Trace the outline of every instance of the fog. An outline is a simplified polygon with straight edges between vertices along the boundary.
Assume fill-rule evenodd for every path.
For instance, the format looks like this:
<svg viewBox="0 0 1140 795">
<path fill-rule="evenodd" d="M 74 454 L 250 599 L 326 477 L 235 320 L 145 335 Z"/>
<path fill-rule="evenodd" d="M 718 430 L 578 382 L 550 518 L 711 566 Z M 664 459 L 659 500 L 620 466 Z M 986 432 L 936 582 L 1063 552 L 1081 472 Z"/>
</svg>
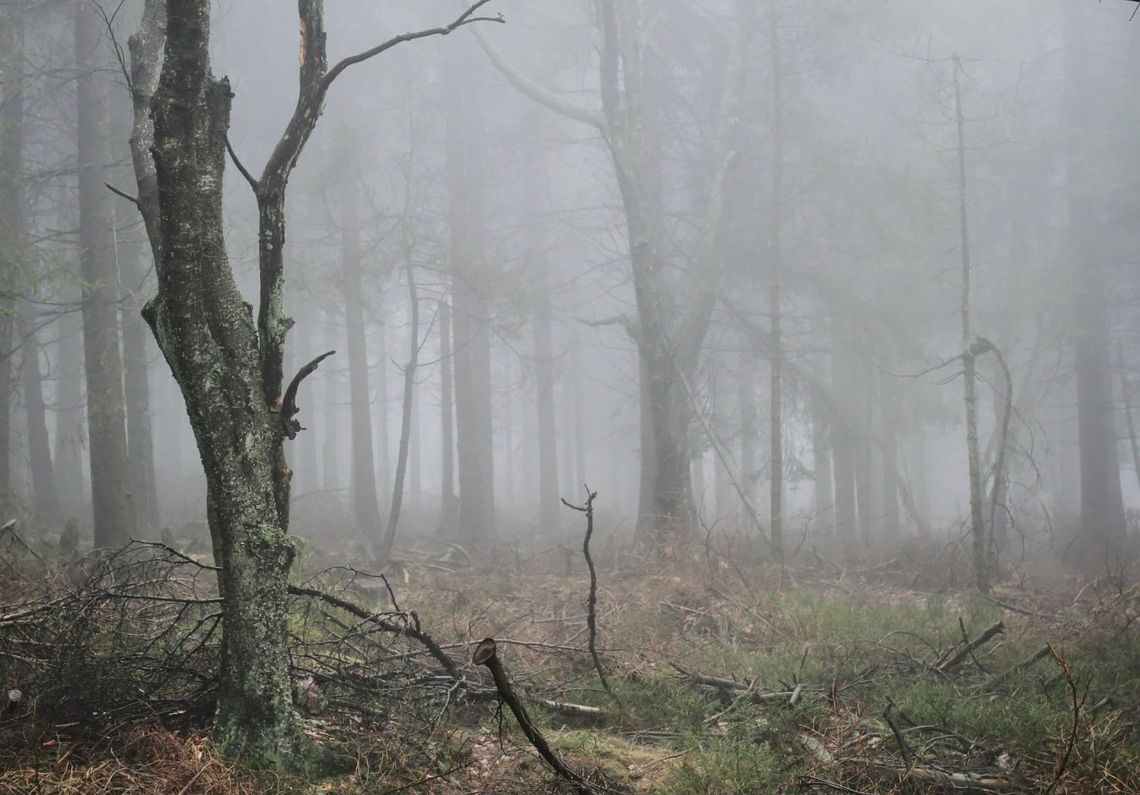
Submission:
<svg viewBox="0 0 1140 795">
<path fill-rule="evenodd" d="M 330 89 L 323 115 L 289 182 L 285 260 L 286 384 L 306 362 L 335 349 L 298 388 L 300 433 L 285 445 L 292 476 L 292 533 L 356 556 L 376 556 L 384 541 L 400 459 L 407 364 L 416 351 L 395 555 L 437 536 L 466 545 L 578 537 L 580 520 L 561 505 L 596 489 L 600 543 L 734 537 L 759 557 L 806 555 L 839 545 L 889 544 L 916 537 L 968 548 L 972 503 L 964 370 L 976 371 L 976 500 L 1001 556 L 1071 556 L 1077 546 L 1125 543 L 1140 504 L 1133 402 L 1140 361 L 1137 343 L 1136 76 L 1140 61 L 1130 3 L 921 0 L 622 2 L 609 29 L 595 3 L 494 1 L 477 12 L 490 18 L 441 37 L 407 43 L 344 72 Z M 91 544 L 91 475 L 79 373 L 77 178 L 70 12 L 42 2 L 26 20 L 24 207 L 34 253 L 6 275 L 9 307 L 24 307 L 12 338 L 9 508 L 50 535 L 74 516 Z M 284 131 L 297 99 L 297 20 L 292 5 L 275 0 L 222 0 L 214 5 L 213 72 L 228 76 L 235 96 L 228 142 L 241 165 L 257 175 Z M 157 511 L 140 535 L 206 544 L 206 483 L 180 390 L 147 331 L 145 365 Z M 406 30 L 446 24 L 461 10 L 455 3 L 339 0 L 326 9 L 330 64 Z M 231 263 L 247 301 L 258 304 L 258 204 L 233 160 L 225 168 L 225 235 Z M 131 115 L 122 72 L 105 40 L 94 68 L 112 85 L 107 182 L 133 195 L 125 147 Z M 29 352 L 38 357 L 55 504 L 33 486 L 34 407 L 22 386 Z M 125 329 L 154 290 L 152 264 L 134 281 L 120 260 L 117 290 Z M 146 239 L 133 205 L 115 197 L 116 252 L 121 259 Z M 129 2 L 110 26 L 121 49 L 138 18 Z M 1006 381 L 994 350 L 1008 366 L 1013 402 L 1006 417 Z M 415 279 L 419 322 L 413 326 L 408 278 Z M 19 331 L 35 327 L 38 355 Z"/>
</svg>

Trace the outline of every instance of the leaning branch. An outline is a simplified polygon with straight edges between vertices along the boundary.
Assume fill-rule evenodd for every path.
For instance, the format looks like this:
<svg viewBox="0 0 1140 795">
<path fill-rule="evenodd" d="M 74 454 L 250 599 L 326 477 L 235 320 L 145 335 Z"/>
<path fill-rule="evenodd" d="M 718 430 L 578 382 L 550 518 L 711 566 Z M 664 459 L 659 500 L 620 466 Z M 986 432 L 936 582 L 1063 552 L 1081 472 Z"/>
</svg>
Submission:
<svg viewBox="0 0 1140 795">
<path fill-rule="evenodd" d="M 413 623 L 397 624 L 352 602 L 320 590 L 303 586 L 289 585 L 289 594 L 312 598 L 344 611 L 359 619 L 370 623 L 382 630 L 393 634 L 406 636 L 421 643 L 431 655 L 453 679 L 460 681 L 464 679 L 462 672 L 456 663 L 439 645 L 431 636 L 419 627 L 419 623 L 414 614 L 410 614 Z"/>
</svg>

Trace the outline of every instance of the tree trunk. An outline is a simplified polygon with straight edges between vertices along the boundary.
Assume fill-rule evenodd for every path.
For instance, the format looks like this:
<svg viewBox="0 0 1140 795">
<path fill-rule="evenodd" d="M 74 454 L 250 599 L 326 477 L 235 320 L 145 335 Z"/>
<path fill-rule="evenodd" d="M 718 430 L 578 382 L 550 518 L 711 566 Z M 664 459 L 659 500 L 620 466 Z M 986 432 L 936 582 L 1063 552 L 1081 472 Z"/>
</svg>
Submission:
<svg viewBox="0 0 1140 795">
<path fill-rule="evenodd" d="M 412 431 L 412 414 L 415 395 L 415 382 L 420 347 L 419 330 L 419 300 L 414 268 L 410 250 L 405 250 L 404 257 L 410 309 L 409 356 L 404 372 L 401 424 L 401 430 L 389 517 L 380 559 L 384 561 L 389 560 L 400 518 L 408 462 L 410 438 Z"/>
<path fill-rule="evenodd" d="M 771 1 L 769 22 L 772 66 L 773 150 L 772 191 L 772 204 L 770 212 L 770 264 L 771 280 L 768 292 L 768 302 L 771 340 L 770 360 L 770 526 L 771 552 L 775 562 L 784 563 L 783 536 L 783 361 L 781 323 L 782 250 L 781 245 L 783 194 L 782 180 L 784 147 L 782 70 L 780 46 L 779 22 L 775 3 Z"/>
<path fill-rule="evenodd" d="M 122 360 L 119 341 L 118 302 L 121 290 L 116 259 L 111 193 L 105 187 L 108 158 L 108 108 L 110 83 L 103 77 L 104 25 L 93 7 L 83 0 L 76 0 L 74 8 L 76 62 L 78 71 L 77 102 L 80 227 L 84 353 L 87 388 L 87 410 L 95 547 L 119 547 L 137 533 L 129 470 Z"/>
<path fill-rule="evenodd" d="M 130 462 L 132 490 L 139 529 L 144 532 L 158 530 L 159 518 L 152 426 L 148 355 L 145 323 L 141 317 L 143 288 L 149 269 L 144 262 L 150 251 L 135 241 L 122 241 L 119 246 L 122 275 L 130 296 L 124 304 L 122 315 L 128 457 Z"/>
<path fill-rule="evenodd" d="M 826 404 L 819 394 L 817 389 L 813 388 L 811 399 L 812 435 L 815 525 L 821 532 L 821 537 L 834 536 L 835 516 L 835 501 L 832 465 L 832 448 L 831 439 L 834 429 Z"/>
<path fill-rule="evenodd" d="M 755 501 L 755 489 L 758 477 L 758 461 L 756 445 L 758 430 L 758 416 L 755 393 L 755 360 L 746 344 L 740 355 L 738 375 L 738 395 L 740 411 L 741 464 L 740 468 L 743 488 L 750 504 Z M 746 505 L 740 504 L 740 512 L 741 516 L 749 516 L 749 510 Z"/>
<path fill-rule="evenodd" d="M 161 245 L 157 295 L 147 305 L 144 314 L 182 392 L 206 476 L 211 530 L 223 604 L 223 636 L 214 735 L 222 750 L 257 764 L 289 765 L 305 745 L 293 707 L 288 668 L 288 576 L 296 551 L 288 535 L 288 470 L 282 465 L 285 427 L 279 409 L 281 359 L 265 362 L 263 355 L 280 356 L 283 337 L 259 339 L 252 313 L 235 283 L 225 249 L 222 192 L 226 137 L 232 96 L 227 81 L 214 81 L 209 70 L 210 0 L 191 0 L 167 5 L 165 62 L 153 103 L 154 135 L 153 153 L 157 176 Z M 279 300 L 261 325 L 268 335 L 285 325 Z"/>
<path fill-rule="evenodd" d="M 449 229 L 453 303 L 454 365 L 459 496 L 459 526 L 463 536 L 472 540 L 487 540 L 494 532 L 494 470 L 489 321 L 488 312 L 480 288 L 486 263 L 481 231 L 481 203 L 478 198 L 482 183 L 478 157 L 471 150 L 471 142 L 479 133 L 477 103 L 469 86 L 448 102 L 447 125 L 447 163 L 449 198 Z M 451 84 L 457 86 L 463 83 L 462 51 L 452 46 L 448 51 L 448 71 Z"/>
<path fill-rule="evenodd" d="M 1105 133 L 1104 113 L 1088 95 L 1089 80 L 1096 76 L 1090 65 L 1094 52 L 1084 28 L 1088 23 L 1070 9 L 1065 19 L 1065 98 L 1068 121 L 1095 131 L 1093 140 L 1075 135 L 1070 137 L 1067 180 L 1070 253 L 1074 299 L 1075 338 L 1074 342 L 1080 474 L 1080 514 L 1081 542 L 1077 557 L 1089 569 L 1103 571 L 1105 564 L 1116 565 L 1126 558 L 1124 513 L 1111 386 L 1109 308 L 1104 249 L 1100 238 L 1106 231 L 1097 186 L 1101 183 L 1093 156 Z"/>
<path fill-rule="evenodd" d="M 962 108 L 960 86 L 961 63 L 955 54 L 953 66 L 957 128 L 960 234 L 962 269 L 961 316 L 962 336 L 962 356 L 964 376 L 964 394 L 970 501 L 972 549 L 976 588 L 984 594 L 990 591 L 989 540 L 983 516 L 983 496 L 977 424 L 976 397 L 976 366 L 970 322 L 971 278 L 971 265 L 968 228 L 965 147 L 965 119 Z"/>
<path fill-rule="evenodd" d="M 23 184 L 24 150 L 24 24 L 23 9 L 10 7 L 0 12 L 0 70 L 5 76 L 0 104 L 0 279 L 5 286 L 0 302 L 0 510 L 5 520 L 11 512 L 13 499 L 9 451 L 13 448 L 11 430 L 13 389 L 12 354 L 15 341 L 15 300 L 11 287 L 17 284 L 24 266 L 25 202 Z"/>
<path fill-rule="evenodd" d="M 458 518 L 458 501 L 455 489 L 454 397 L 453 375 L 454 371 L 454 358 L 452 340 L 452 322 L 451 295 L 444 295 L 439 310 L 441 394 L 440 404 L 441 416 L 441 497 L 439 532 L 450 532 Z"/>
<path fill-rule="evenodd" d="M 87 446 L 83 417 L 82 332 L 80 319 L 73 314 L 61 316 L 57 323 L 57 337 L 55 351 L 56 400 L 54 458 L 55 477 L 62 508 L 67 517 L 78 517 L 85 508 L 88 484 L 84 476 L 82 452 Z M 63 294 L 78 301 L 78 289 Z"/>
<path fill-rule="evenodd" d="M 40 349 L 34 316 L 29 307 L 23 307 L 23 338 L 21 375 L 23 383 L 24 404 L 27 420 L 29 457 L 35 512 L 40 522 L 51 522 L 61 518 L 61 508 L 54 473 L 43 392 L 43 378 L 40 363 Z"/>
<path fill-rule="evenodd" d="M 384 541 L 382 534 L 374 457 L 367 343 L 365 334 L 363 286 L 359 237 L 359 197 L 351 176 L 346 178 L 346 192 L 342 207 L 341 254 L 350 384 L 351 440 L 352 467 L 351 472 L 351 498 L 357 531 L 381 560 Z"/>
<path fill-rule="evenodd" d="M 329 367 L 324 374 L 324 410 L 322 414 L 321 433 L 323 441 L 321 449 L 321 489 L 327 493 L 335 496 L 342 488 L 339 457 L 340 408 L 341 392 L 337 371 Z M 339 334 L 335 333 L 340 318 L 335 314 L 330 312 L 325 315 L 329 349 L 334 349 L 339 342 Z"/>
<path fill-rule="evenodd" d="M 544 264 L 538 266 L 542 275 L 533 322 L 535 356 L 539 471 L 539 526 L 545 532 L 557 532 L 560 526 L 560 510 L 558 476 L 557 443 L 554 394 L 555 390 L 553 336 L 550 299 Z"/>
</svg>

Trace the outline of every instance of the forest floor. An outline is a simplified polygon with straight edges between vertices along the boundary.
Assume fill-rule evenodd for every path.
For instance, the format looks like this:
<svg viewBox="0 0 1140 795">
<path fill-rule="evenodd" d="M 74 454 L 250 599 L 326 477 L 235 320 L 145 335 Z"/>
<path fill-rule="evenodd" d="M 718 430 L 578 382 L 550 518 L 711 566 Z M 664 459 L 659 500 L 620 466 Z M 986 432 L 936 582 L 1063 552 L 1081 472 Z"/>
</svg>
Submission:
<svg viewBox="0 0 1140 795">
<path fill-rule="evenodd" d="M 913 545 L 872 560 L 844 565 L 813 554 L 812 562 L 780 568 L 734 562 L 744 557 L 699 552 L 664 569 L 624 557 L 599 555 L 597 646 L 612 694 L 602 686 L 588 651 L 586 566 L 564 546 L 528 553 L 505 545 L 484 555 L 440 544 L 409 550 L 389 572 L 392 595 L 354 578 L 345 593 L 379 611 L 391 597 L 464 668 L 471 692 L 418 679 L 393 691 L 385 705 L 363 714 L 349 693 L 313 685 L 299 694 L 311 735 L 340 743 L 351 762 L 343 773 L 306 779 L 255 774 L 221 762 L 199 724 L 161 717 L 54 722 L 12 705 L 0 721 L 0 793 L 211 793 L 330 792 L 521 793 L 574 791 L 550 771 L 490 689 L 490 676 L 470 662 L 473 645 L 488 635 L 536 725 L 561 760 L 600 793 L 804 793 L 969 792 L 1140 793 L 1140 591 L 1133 580 L 1080 578 L 1038 566 L 1009 570 L 988 598 L 970 592 L 944 555 Z M 396 656 L 427 672 L 430 660 L 412 645 Z M 0 631 L 0 674 L 6 648 Z"/>
</svg>

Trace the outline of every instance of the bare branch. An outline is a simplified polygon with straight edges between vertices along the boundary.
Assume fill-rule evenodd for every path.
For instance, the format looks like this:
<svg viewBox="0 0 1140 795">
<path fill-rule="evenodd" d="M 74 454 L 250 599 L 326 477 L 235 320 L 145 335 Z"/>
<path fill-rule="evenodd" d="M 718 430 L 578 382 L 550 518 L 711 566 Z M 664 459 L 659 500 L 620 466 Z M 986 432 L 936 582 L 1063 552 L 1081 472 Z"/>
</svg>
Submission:
<svg viewBox="0 0 1140 795">
<path fill-rule="evenodd" d="M 482 48 L 498 71 L 519 91 L 537 103 L 566 118 L 603 130 L 606 124 L 605 118 L 601 111 L 578 105 L 529 79 L 504 59 L 501 55 L 478 30 L 474 29 L 474 35 Z"/>
</svg>

